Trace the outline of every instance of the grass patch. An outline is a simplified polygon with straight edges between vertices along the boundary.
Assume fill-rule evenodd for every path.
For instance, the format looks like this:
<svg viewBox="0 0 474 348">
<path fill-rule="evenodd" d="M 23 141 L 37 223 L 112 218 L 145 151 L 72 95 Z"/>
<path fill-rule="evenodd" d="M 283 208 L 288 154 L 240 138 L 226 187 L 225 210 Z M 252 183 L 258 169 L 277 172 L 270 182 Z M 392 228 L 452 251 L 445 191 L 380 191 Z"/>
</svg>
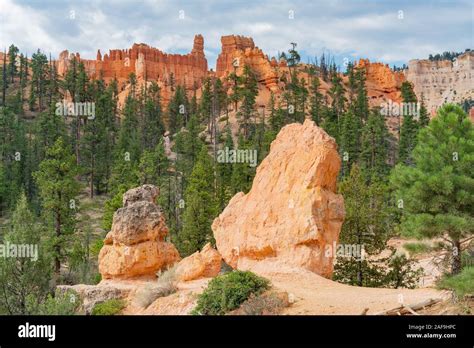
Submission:
<svg viewBox="0 0 474 348">
<path fill-rule="evenodd" d="M 240 307 L 244 315 L 276 315 L 280 313 L 287 305 L 283 299 L 274 293 L 265 293 L 258 295 L 252 294 Z"/>
<path fill-rule="evenodd" d="M 92 315 L 116 315 L 118 314 L 125 308 L 126 304 L 124 300 L 118 299 L 111 299 L 97 304 L 93 307 L 92 311 Z"/>
<path fill-rule="evenodd" d="M 433 248 L 429 245 L 425 243 L 419 242 L 414 242 L 410 243 L 407 243 L 402 246 L 412 255 L 420 254 L 429 252 L 433 250 Z"/>
<path fill-rule="evenodd" d="M 459 274 L 452 276 L 444 276 L 437 284 L 439 288 L 444 289 L 453 290 L 458 297 L 462 297 L 467 294 L 474 294 L 474 267 L 465 267 Z"/>
<path fill-rule="evenodd" d="M 176 266 L 174 266 L 165 271 L 157 273 L 158 279 L 156 285 L 149 285 L 144 287 L 137 291 L 134 301 L 137 305 L 141 307 L 146 309 L 150 305 L 157 299 L 161 297 L 165 297 L 170 295 L 174 293 L 178 290 L 177 285 L 176 275 L 175 274 Z"/>
<path fill-rule="evenodd" d="M 210 281 L 207 288 L 203 293 L 199 295 L 196 308 L 190 313 L 200 315 L 223 315 L 237 308 L 253 294 L 258 296 L 270 287 L 270 283 L 267 279 L 260 277 L 249 271 L 234 271 L 214 278 Z"/>
</svg>

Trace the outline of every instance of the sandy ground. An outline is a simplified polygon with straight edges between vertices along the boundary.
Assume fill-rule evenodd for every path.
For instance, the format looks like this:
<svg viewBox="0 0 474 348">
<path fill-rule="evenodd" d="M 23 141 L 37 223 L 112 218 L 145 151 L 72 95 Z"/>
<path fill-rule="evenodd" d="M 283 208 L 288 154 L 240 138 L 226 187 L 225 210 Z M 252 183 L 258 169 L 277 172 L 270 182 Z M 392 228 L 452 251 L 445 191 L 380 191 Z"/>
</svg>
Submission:
<svg viewBox="0 0 474 348">
<path fill-rule="evenodd" d="M 341 284 L 327 279 L 305 270 L 286 267 L 281 265 L 260 262 L 248 268 L 252 271 L 271 280 L 276 289 L 288 292 L 290 299 L 294 299 L 294 303 L 281 314 L 302 315 L 314 314 L 319 315 L 343 314 L 352 315 L 359 315 L 368 307 L 367 315 L 374 314 L 378 312 L 400 306 L 400 301 L 407 305 L 418 303 L 430 299 L 447 299 L 451 296 L 449 292 L 436 290 L 432 288 L 408 289 L 393 289 L 358 287 Z"/>
</svg>

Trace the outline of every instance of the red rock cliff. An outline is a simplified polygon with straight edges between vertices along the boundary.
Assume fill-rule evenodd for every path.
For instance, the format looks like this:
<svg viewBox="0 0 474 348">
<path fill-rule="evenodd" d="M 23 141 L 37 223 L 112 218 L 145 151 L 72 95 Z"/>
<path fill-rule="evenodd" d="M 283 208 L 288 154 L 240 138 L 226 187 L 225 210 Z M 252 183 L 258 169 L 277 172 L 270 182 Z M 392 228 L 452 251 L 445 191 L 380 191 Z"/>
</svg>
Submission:
<svg viewBox="0 0 474 348">
<path fill-rule="evenodd" d="M 360 59 L 356 67 L 364 68 L 366 72 L 366 83 L 369 102 L 371 106 L 378 105 L 382 102 L 390 99 L 394 102 L 401 102 L 401 95 L 400 91 L 401 85 L 405 80 L 405 75 L 401 72 L 393 72 L 387 64 L 379 63 L 372 63 L 367 59 Z"/>
<path fill-rule="evenodd" d="M 194 39 L 194 44 L 191 53 L 185 55 L 175 54 L 167 54 L 156 48 L 143 44 L 135 44 L 129 49 L 114 49 L 103 55 L 98 51 L 96 60 L 89 60 L 81 59 L 85 66 L 86 71 L 91 78 L 98 78 L 101 74 L 105 81 L 109 82 L 115 78 L 118 80 L 120 88 L 124 87 L 128 78 L 131 73 L 135 73 L 138 79 L 143 79 L 159 81 L 164 85 L 168 85 L 172 74 L 176 85 L 183 85 L 190 90 L 201 85 L 202 78 L 206 76 L 208 71 L 207 62 L 203 51 L 204 41 L 202 35 L 196 35 Z M 73 55 L 66 50 L 61 53 L 57 63 L 59 75 L 64 76 L 70 64 L 69 60 Z M 76 57 L 80 59 L 80 55 L 76 54 Z"/>
<path fill-rule="evenodd" d="M 234 64 L 237 74 L 241 74 L 244 66 L 249 65 L 256 74 L 259 82 L 263 84 L 272 91 L 278 91 L 278 75 L 275 62 L 270 60 L 267 55 L 264 54 L 262 50 L 255 46 L 252 38 L 240 36 L 231 35 L 221 37 L 222 51 L 217 58 L 216 71 L 216 75 L 221 78 L 226 76 L 234 70 Z"/>
</svg>

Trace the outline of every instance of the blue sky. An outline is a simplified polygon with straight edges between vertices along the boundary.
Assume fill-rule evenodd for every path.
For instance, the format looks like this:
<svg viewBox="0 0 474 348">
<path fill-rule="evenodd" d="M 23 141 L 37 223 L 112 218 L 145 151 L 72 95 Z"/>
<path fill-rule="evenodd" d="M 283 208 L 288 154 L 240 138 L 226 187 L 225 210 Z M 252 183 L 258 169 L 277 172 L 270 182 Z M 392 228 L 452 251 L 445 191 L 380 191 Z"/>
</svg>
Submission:
<svg viewBox="0 0 474 348">
<path fill-rule="evenodd" d="M 474 46 L 474 2 L 470 0 L 345 1 L 331 0 L 321 1 L 299 0 L 243 1 L 205 0 L 200 1 L 124 0 L 0 0 L 0 49 L 14 43 L 29 55 L 38 48 L 55 57 L 64 49 L 80 53 L 83 58 L 94 58 L 98 48 L 103 53 L 112 48 L 129 48 L 135 42 L 143 42 L 171 53 L 186 53 L 191 50 L 194 34 L 201 33 L 205 40 L 205 52 L 211 69 L 220 51 L 220 39 L 221 35 L 238 34 L 253 37 L 256 44 L 271 56 L 288 49 L 290 42 L 296 42 L 304 61 L 328 51 L 335 55 L 338 65 L 345 59 L 354 60 L 362 57 L 399 66 L 415 58 L 425 58 L 431 53 L 440 53 L 444 51 L 463 51 Z"/>
</svg>

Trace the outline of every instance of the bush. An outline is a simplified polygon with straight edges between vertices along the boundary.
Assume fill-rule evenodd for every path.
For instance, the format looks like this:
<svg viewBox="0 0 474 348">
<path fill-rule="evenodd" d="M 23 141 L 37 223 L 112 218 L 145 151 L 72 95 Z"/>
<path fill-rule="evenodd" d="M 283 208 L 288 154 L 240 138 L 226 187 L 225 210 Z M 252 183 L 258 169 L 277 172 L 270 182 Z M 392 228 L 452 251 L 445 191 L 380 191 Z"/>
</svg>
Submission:
<svg viewBox="0 0 474 348">
<path fill-rule="evenodd" d="M 109 231 L 111 228 L 115 211 L 123 206 L 123 194 L 127 191 L 122 186 L 117 193 L 111 198 L 105 202 L 104 211 L 101 227 L 106 231 Z"/>
<path fill-rule="evenodd" d="M 71 290 L 66 291 L 61 293 L 60 292 L 56 292 L 55 296 L 48 295 L 44 301 L 38 304 L 34 298 L 28 298 L 27 301 L 28 305 L 31 309 L 32 314 L 39 315 L 75 315 L 81 303 L 79 296 L 75 291 Z"/>
<path fill-rule="evenodd" d="M 425 243 L 405 243 L 403 247 L 412 255 L 420 254 L 429 252 L 433 250 L 433 248 L 429 245 Z"/>
<path fill-rule="evenodd" d="M 258 295 L 268 289 L 270 285 L 268 280 L 258 276 L 248 271 L 234 271 L 229 273 L 219 276 L 211 280 L 203 293 L 199 295 L 196 308 L 192 312 L 192 314 L 205 315 L 223 315 L 232 310 L 237 308 L 253 294 Z"/>
<path fill-rule="evenodd" d="M 241 305 L 240 309 L 244 315 L 274 315 L 279 314 L 281 310 L 287 306 L 284 300 L 275 293 L 269 293 L 258 295 L 253 294 Z"/>
<path fill-rule="evenodd" d="M 147 308 L 151 304 L 157 299 L 161 297 L 165 297 L 170 295 L 174 293 L 178 290 L 176 278 L 175 274 L 176 266 L 174 266 L 163 272 L 158 272 L 157 275 L 158 276 L 157 285 L 149 285 L 141 289 L 136 293 L 135 297 L 135 301 L 137 305 L 143 308 Z"/>
<path fill-rule="evenodd" d="M 118 314 L 125 308 L 126 304 L 124 300 L 116 299 L 111 299 L 95 305 L 92 310 L 92 315 L 116 315 Z"/>
<path fill-rule="evenodd" d="M 164 290 L 167 294 L 168 295 L 177 291 L 177 287 L 176 272 L 177 265 L 174 265 L 163 272 L 160 270 L 157 274 L 158 279 L 157 282 L 159 287 L 164 289 Z"/>
<path fill-rule="evenodd" d="M 439 280 L 438 284 L 437 284 L 439 288 L 453 290 L 458 297 L 462 297 L 467 294 L 474 294 L 474 267 L 465 267 L 459 274 L 452 276 L 448 275 Z"/>
</svg>

